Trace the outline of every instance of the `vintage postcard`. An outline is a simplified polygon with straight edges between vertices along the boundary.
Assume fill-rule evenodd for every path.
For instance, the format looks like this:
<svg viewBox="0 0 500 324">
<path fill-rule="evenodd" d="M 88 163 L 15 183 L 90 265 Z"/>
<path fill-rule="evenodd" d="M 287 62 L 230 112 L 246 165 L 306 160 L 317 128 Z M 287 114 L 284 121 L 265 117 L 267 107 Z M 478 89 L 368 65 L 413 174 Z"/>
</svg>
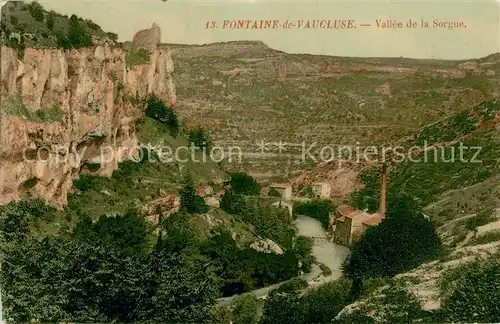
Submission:
<svg viewBox="0 0 500 324">
<path fill-rule="evenodd" d="M 167 0 L 64 0 L 0 1 L 0 323 L 345 323 L 500 323 L 500 1 L 457 1 Z"/>
</svg>

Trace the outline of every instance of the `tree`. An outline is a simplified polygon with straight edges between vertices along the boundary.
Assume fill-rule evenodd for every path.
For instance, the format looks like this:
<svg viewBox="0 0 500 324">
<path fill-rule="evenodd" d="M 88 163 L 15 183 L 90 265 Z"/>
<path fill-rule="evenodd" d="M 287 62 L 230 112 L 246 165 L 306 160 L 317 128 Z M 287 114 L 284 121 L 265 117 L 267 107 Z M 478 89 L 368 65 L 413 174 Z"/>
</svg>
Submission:
<svg viewBox="0 0 500 324">
<path fill-rule="evenodd" d="M 232 173 L 229 183 L 234 193 L 244 195 L 260 195 L 260 186 L 254 178 L 247 174 L 243 172 Z"/>
<path fill-rule="evenodd" d="M 145 319 L 149 319 L 161 323 L 197 323 L 206 322 L 210 315 L 210 311 L 215 304 L 216 299 L 219 295 L 219 282 L 213 271 L 213 269 L 208 261 L 197 257 L 189 257 L 179 253 L 168 253 L 164 250 L 153 253 L 151 260 L 151 269 L 156 275 L 154 282 L 156 289 L 154 296 L 155 302 L 151 305 L 152 315 L 145 314 Z"/>
<path fill-rule="evenodd" d="M 350 254 L 343 266 L 343 270 L 346 277 L 353 279 L 353 295 L 359 295 L 363 278 L 392 276 L 414 268 L 425 262 L 438 256 L 442 247 L 440 239 L 433 224 L 423 216 L 414 200 L 406 196 L 393 200 L 387 211 L 387 215 L 378 226 L 368 228 L 364 233 L 361 239 L 352 245 Z"/>
<path fill-rule="evenodd" d="M 111 41 L 116 42 L 118 41 L 118 35 L 116 33 L 108 32 L 106 34 Z"/>
<path fill-rule="evenodd" d="M 236 214 L 240 214 L 240 215 L 245 213 L 247 209 L 245 200 L 243 196 L 235 193 L 233 190 L 226 190 L 220 201 L 220 208 L 229 213 Z"/>
<path fill-rule="evenodd" d="M 327 200 L 321 200 L 317 199 L 317 200 L 306 202 L 295 202 L 294 204 L 293 213 L 296 215 L 305 215 L 318 220 L 326 231 L 330 229 L 330 213 L 335 209 L 335 205 L 331 201 Z"/>
<path fill-rule="evenodd" d="M 206 150 L 210 149 L 211 144 L 210 141 L 205 133 L 205 132 L 201 127 L 197 127 L 189 131 L 188 135 L 188 139 L 191 144 L 192 142 L 194 146 L 199 148 L 202 149 L 206 149 Z"/>
<path fill-rule="evenodd" d="M 171 214 L 171 215 L 163 220 L 162 225 L 165 230 L 165 238 L 163 241 L 163 248 L 168 252 L 178 252 L 192 248 L 197 248 L 199 244 L 199 240 L 197 236 L 196 232 L 191 223 L 192 215 L 184 212 L 179 212 Z"/>
<path fill-rule="evenodd" d="M 48 221 L 52 220 L 56 212 L 55 208 L 48 206 L 44 200 L 35 198 L 18 202 L 11 202 L 8 204 L 0 207 L 0 243 L 11 243 L 18 242 L 27 238 L 30 232 L 30 228 L 32 223 L 37 220 L 44 220 Z"/>
<path fill-rule="evenodd" d="M 259 302 L 256 296 L 252 294 L 246 294 L 238 297 L 234 300 L 231 311 L 231 317 L 234 324 L 254 324 L 258 323 L 257 310 Z"/>
<path fill-rule="evenodd" d="M 209 209 L 204 200 L 199 196 L 196 193 L 193 182 L 190 176 L 187 176 L 185 180 L 185 185 L 180 191 L 181 201 L 180 205 L 180 209 L 186 212 L 191 213 L 206 213 Z"/>
<path fill-rule="evenodd" d="M 272 290 L 269 294 L 266 300 L 261 319 L 261 324 L 276 324 L 303 323 L 307 323 L 307 306 L 300 297 L 298 293 L 281 293 L 276 290 Z"/>
<path fill-rule="evenodd" d="M 55 19 L 56 13 L 54 11 L 50 11 L 47 16 L 46 19 L 46 23 L 47 27 L 49 30 L 53 30 L 55 23 Z"/>
<path fill-rule="evenodd" d="M 69 20 L 68 36 L 68 40 L 71 47 L 72 48 L 88 47 L 92 45 L 92 35 L 87 31 L 85 27 L 81 25 L 77 16 L 76 15 L 72 15 Z"/>
<path fill-rule="evenodd" d="M 95 223 L 86 215 L 78 215 L 81 219 L 73 232 L 67 232 L 40 240 L 28 238 L 4 249 L 4 258 L 0 280 L 2 288 L 5 316 L 16 322 L 29 322 L 35 320 L 45 322 L 201 322 L 207 319 L 218 295 L 219 283 L 208 260 L 197 254 L 184 255 L 179 251 L 167 250 L 161 236 L 153 249 L 142 244 L 149 240 L 151 232 L 143 220 L 132 213 L 122 216 L 101 218 Z M 26 212 L 37 212 L 33 203 L 25 208 Z"/>
<path fill-rule="evenodd" d="M 500 261 L 498 254 L 485 261 L 477 261 L 456 270 L 458 277 L 454 285 L 454 291 L 443 301 L 442 314 L 443 318 L 439 319 L 439 322 L 469 322 L 492 323 L 497 322 L 500 318 Z"/>
<path fill-rule="evenodd" d="M 180 126 L 177 116 L 172 108 L 166 106 L 165 102 L 161 100 L 155 96 L 151 96 L 146 100 L 146 105 L 145 116 L 149 117 L 159 121 L 167 125 L 169 129 L 172 136 L 176 136 L 178 134 Z"/>
<path fill-rule="evenodd" d="M 350 281 L 342 278 L 322 285 L 312 290 L 307 291 L 303 297 L 303 301 L 308 307 L 308 323 L 329 323 L 348 303 L 348 298 L 350 286 Z"/>
<path fill-rule="evenodd" d="M 44 10 L 42 6 L 36 1 L 34 1 L 28 5 L 28 9 L 30 13 L 30 14 L 36 21 L 43 22 L 44 18 Z"/>
</svg>

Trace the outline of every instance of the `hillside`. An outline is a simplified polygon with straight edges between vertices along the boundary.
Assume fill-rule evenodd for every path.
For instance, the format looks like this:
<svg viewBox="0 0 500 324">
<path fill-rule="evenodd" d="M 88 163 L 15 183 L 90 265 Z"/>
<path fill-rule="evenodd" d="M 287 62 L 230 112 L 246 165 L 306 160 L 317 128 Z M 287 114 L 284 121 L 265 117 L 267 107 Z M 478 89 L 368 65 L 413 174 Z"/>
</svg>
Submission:
<svg viewBox="0 0 500 324">
<path fill-rule="evenodd" d="M 500 143 L 500 101 L 496 99 L 481 103 L 464 112 L 426 126 L 413 136 L 404 138 L 396 143 L 408 148 L 428 146 L 426 150 L 415 151 L 414 160 L 421 158 L 421 161 L 406 161 L 399 163 L 389 163 L 388 204 L 397 196 L 404 194 L 416 198 L 424 213 L 435 225 L 444 248 L 438 259 L 425 263 L 410 271 L 398 274 L 392 278 L 374 279 L 359 299 L 346 305 L 335 317 L 335 323 L 364 322 L 368 323 L 391 322 L 485 322 L 498 320 L 498 309 L 495 305 L 498 300 L 498 262 L 500 250 Z M 361 188 L 351 192 L 351 202 L 359 208 L 378 210 L 380 166 L 360 170 L 358 181 Z M 465 151 L 459 155 L 461 145 L 467 148 L 475 147 L 474 152 Z M 438 158 L 434 161 L 434 151 Z M 474 154 L 477 160 L 471 161 Z M 425 161 L 426 151 L 429 159 Z M 453 151 L 456 155 L 452 161 Z"/>
<path fill-rule="evenodd" d="M 413 136 L 403 137 L 394 143 L 406 148 L 414 148 L 413 161 L 389 162 L 388 197 L 388 213 L 380 224 L 365 231 L 359 245 L 352 245 L 349 258 L 355 255 L 359 258 L 361 248 L 366 248 L 368 253 L 358 267 L 353 268 L 347 263 L 343 269 L 344 277 L 318 287 L 296 288 L 284 293 L 278 290 L 269 293 L 262 307 L 257 301 L 250 311 L 260 316 L 259 323 L 319 322 L 324 323 L 479 323 L 498 322 L 500 314 L 499 264 L 500 246 L 500 146 L 500 101 L 496 99 L 480 103 L 462 112 L 423 127 Z M 335 167 L 327 164 L 305 174 L 303 180 L 307 181 L 325 179 L 335 185 L 335 176 L 344 177 L 350 172 L 350 178 L 359 188 L 345 187 L 344 192 L 350 193 L 350 202 L 360 209 L 377 210 L 380 184 L 380 163 L 356 168 L 347 165 L 335 175 Z M 416 210 L 422 225 L 426 224 L 440 242 L 437 254 L 425 249 L 425 243 L 430 237 L 421 236 L 411 216 Z M 353 295 L 354 280 L 351 272 L 363 268 L 360 295 Z M 417 251 L 427 251 L 427 259 L 418 262 L 401 271 L 388 272 L 419 257 Z M 232 321 L 242 316 L 240 301 L 236 301 L 229 309 Z M 412 209 L 400 202 L 408 198 L 415 203 Z M 459 155 L 461 146 L 476 149 Z M 416 160 L 425 157 L 426 152 L 430 158 L 428 162 Z M 434 150 L 438 151 L 438 159 L 434 162 Z M 251 305 L 251 296 L 244 301 Z M 453 151 L 458 155 L 452 162 Z M 474 154 L 478 161 L 471 161 Z"/>
<path fill-rule="evenodd" d="M 1 41 L 8 46 L 21 49 L 28 48 L 49 48 L 60 47 L 63 45 L 65 37 L 70 37 L 72 27 L 77 27 L 82 44 L 72 44 L 78 47 L 107 42 L 111 43 L 116 42 L 117 38 L 116 34 L 103 31 L 100 26 L 90 20 L 75 16 L 70 17 L 58 13 L 54 11 L 47 11 L 36 1 L 28 3 L 21 1 L 9 1 L 2 7 L 1 26 L 2 37 Z M 87 34 L 90 42 L 84 44 L 84 39 Z"/>
<path fill-rule="evenodd" d="M 500 252 L 500 178 L 496 177 L 472 186 L 449 192 L 439 197 L 434 204 L 427 206 L 426 212 L 432 220 L 442 225 L 438 227 L 438 232 L 442 239 L 447 251 L 440 259 L 423 264 L 418 268 L 381 282 L 378 288 L 374 289 L 354 303 L 347 306 L 336 316 L 337 323 L 346 323 L 352 320 L 369 317 L 376 322 L 396 321 L 413 322 L 449 322 L 453 321 L 458 322 L 484 322 L 495 321 L 495 317 L 490 317 L 484 314 L 498 314 L 495 304 L 498 300 L 498 287 L 494 288 L 491 284 L 498 283 L 498 262 L 498 256 Z M 476 212 L 466 211 L 470 208 Z"/>
<path fill-rule="evenodd" d="M 164 44 L 171 49 L 176 63 L 175 82 L 180 97 L 179 114 L 194 124 L 202 124 L 216 143 L 226 146 L 240 145 L 246 153 L 260 153 L 259 140 L 269 143 L 264 156 L 246 156 L 241 164 L 231 163 L 230 168 L 247 168 L 260 178 L 267 179 L 277 174 L 287 178 L 316 164 L 313 160 L 301 161 L 302 143 L 308 147 L 316 143 L 313 151 L 318 155 L 322 145 L 377 145 L 390 142 L 415 133 L 423 126 L 464 110 L 499 94 L 500 55 L 496 54 L 481 59 L 468 61 L 418 60 L 403 58 L 351 58 L 285 53 L 271 49 L 261 42 L 230 42 L 202 45 L 186 45 Z M 278 152 L 277 142 L 288 143 L 285 152 Z"/>
<path fill-rule="evenodd" d="M 440 195 L 448 191 L 467 187 L 494 177 L 500 173 L 499 157 L 500 153 L 500 133 L 497 128 L 500 121 L 500 102 L 497 98 L 480 104 L 466 111 L 433 124 L 428 125 L 412 137 L 402 139 L 398 144 L 407 149 L 412 148 L 418 148 L 412 151 L 411 159 L 407 157 L 403 161 L 391 163 L 391 167 L 388 175 L 388 197 L 402 192 L 419 199 L 420 203 L 425 206 L 436 201 Z M 366 208 L 376 211 L 378 207 L 380 167 L 375 166 L 364 169 L 358 177 L 364 188 L 352 193 L 350 199 L 359 208 Z M 471 207 L 464 212 L 472 212 Z M 387 159 L 392 162 L 391 158 Z"/>
</svg>

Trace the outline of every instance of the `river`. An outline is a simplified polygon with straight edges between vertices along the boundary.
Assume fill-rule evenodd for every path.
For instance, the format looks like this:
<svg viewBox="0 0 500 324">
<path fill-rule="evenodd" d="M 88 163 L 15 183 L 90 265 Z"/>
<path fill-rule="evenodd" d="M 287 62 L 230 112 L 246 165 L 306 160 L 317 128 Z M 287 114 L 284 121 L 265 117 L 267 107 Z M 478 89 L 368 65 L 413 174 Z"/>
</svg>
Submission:
<svg viewBox="0 0 500 324">
<path fill-rule="evenodd" d="M 341 264 L 346 258 L 349 252 L 347 247 L 330 242 L 320 222 L 315 219 L 305 216 L 298 216 L 294 223 L 298 230 L 297 235 L 314 238 L 314 243 L 312 253 L 316 258 L 317 262 L 322 263 L 329 267 L 333 273 L 327 277 L 322 277 L 322 272 L 317 264 L 313 264 L 311 271 L 298 277 L 308 281 L 311 287 L 313 287 L 340 278 L 341 274 Z M 277 288 L 286 281 L 251 291 L 257 298 L 264 298 L 272 290 Z M 229 302 L 238 295 L 218 299 L 220 304 L 225 304 Z"/>
</svg>

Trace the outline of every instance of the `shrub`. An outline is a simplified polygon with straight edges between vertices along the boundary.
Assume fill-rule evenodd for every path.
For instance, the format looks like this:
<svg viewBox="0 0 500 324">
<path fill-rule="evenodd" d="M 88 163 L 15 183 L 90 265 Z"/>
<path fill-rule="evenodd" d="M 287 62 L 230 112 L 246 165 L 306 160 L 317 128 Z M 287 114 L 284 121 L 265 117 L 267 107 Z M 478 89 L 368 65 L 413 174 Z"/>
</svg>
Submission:
<svg viewBox="0 0 500 324">
<path fill-rule="evenodd" d="M 442 309 L 442 313 L 446 321 L 451 322 L 469 322 L 492 323 L 497 322 L 500 317 L 500 263 L 498 255 L 485 262 L 476 262 L 463 267 L 457 270 L 458 279 L 455 284 L 455 288 L 449 297 L 445 298 Z"/>
<path fill-rule="evenodd" d="M 487 210 L 477 214 L 477 215 L 471 218 L 467 219 L 466 223 L 465 225 L 466 229 L 471 231 L 475 229 L 480 226 L 485 225 L 496 220 L 496 218 L 492 215 L 493 211 L 494 210 Z"/>
<path fill-rule="evenodd" d="M 327 266 L 321 263 L 320 262 L 319 267 L 321 270 L 324 277 L 327 277 L 331 275 L 332 273 L 331 269 Z"/>
<path fill-rule="evenodd" d="M 43 22 L 44 18 L 44 12 L 43 7 L 36 1 L 34 1 L 28 5 L 28 10 L 30 14 L 36 21 Z"/>
<path fill-rule="evenodd" d="M 299 195 L 302 197 L 315 198 L 316 196 L 311 186 L 306 186 L 300 190 Z"/>
<path fill-rule="evenodd" d="M 246 203 L 243 196 L 235 193 L 233 190 L 226 190 L 220 201 L 220 207 L 225 211 L 232 214 L 242 214 L 246 212 Z"/>
<path fill-rule="evenodd" d="M 331 201 L 325 200 L 315 200 L 310 202 L 295 202 L 294 204 L 293 213 L 296 215 L 305 215 L 318 220 L 325 229 L 328 230 L 330 229 L 330 213 L 335 209 L 335 205 Z"/>
<path fill-rule="evenodd" d="M 261 190 L 260 186 L 254 178 L 247 174 L 243 172 L 232 173 L 229 183 L 234 193 L 244 195 L 260 195 L 260 190 Z"/>
<path fill-rule="evenodd" d="M 196 147 L 203 149 L 203 148 L 208 150 L 211 147 L 210 142 L 207 136 L 204 131 L 201 127 L 196 127 L 188 132 L 188 139 L 190 143 Z"/>
<path fill-rule="evenodd" d="M 110 32 L 106 33 L 107 37 L 114 42 L 117 42 L 118 40 L 118 35 L 115 33 Z"/>
<path fill-rule="evenodd" d="M 386 216 L 379 225 L 366 229 L 361 238 L 352 245 L 350 255 L 343 265 L 344 275 L 354 280 L 353 294 L 359 294 L 362 286 L 362 280 L 366 278 L 393 276 L 399 273 L 415 268 L 424 262 L 437 257 L 442 249 L 441 241 L 433 224 L 423 216 L 413 199 L 409 197 L 401 197 L 393 201 L 388 209 Z"/>
<path fill-rule="evenodd" d="M 68 39 L 71 48 L 87 47 L 92 45 L 92 36 L 85 27 L 86 26 L 81 25 L 76 15 L 72 15 L 69 20 Z"/>
<path fill-rule="evenodd" d="M 179 129 L 179 124 L 177 116 L 172 108 L 166 106 L 165 102 L 154 96 L 150 96 L 146 101 L 146 105 L 145 116 L 149 117 L 159 121 L 165 124 L 169 127 L 170 132 L 172 136 L 177 136 Z"/>
<path fill-rule="evenodd" d="M 252 294 L 245 294 L 247 295 L 238 296 L 234 301 L 231 308 L 231 319 L 234 324 L 254 324 L 258 323 L 257 309 L 259 304 L 259 302 L 256 296 Z"/>
<path fill-rule="evenodd" d="M 9 19 L 11 24 L 15 26 L 16 25 L 18 24 L 18 18 L 15 16 L 10 16 Z"/>
<path fill-rule="evenodd" d="M 184 211 L 190 213 L 204 213 L 208 211 L 208 207 L 205 202 L 201 197 L 196 194 L 192 180 L 190 177 L 187 177 L 185 181 L 185 185 L 180 191 L 181 200 L 181 204 L 180 208 Z"/>
<path fill-rule="evenodd" d="M 46 24 L 48 29 L 52 31 L 54 27 L 55 23 L 55 13 L 54 11 L 50 11 L 47 16 L 46 19 Z"/>
<path fill-rule="evenodd" d="M 282 292 L 289 293 L 299 291 L 303 289 L 308 287 L 308 283 L 304 279 L 298 278 L 294 278 L 289 281 L 288 281 L 283 284 L 278 288 L 278 292 Z"/>
</svg>

